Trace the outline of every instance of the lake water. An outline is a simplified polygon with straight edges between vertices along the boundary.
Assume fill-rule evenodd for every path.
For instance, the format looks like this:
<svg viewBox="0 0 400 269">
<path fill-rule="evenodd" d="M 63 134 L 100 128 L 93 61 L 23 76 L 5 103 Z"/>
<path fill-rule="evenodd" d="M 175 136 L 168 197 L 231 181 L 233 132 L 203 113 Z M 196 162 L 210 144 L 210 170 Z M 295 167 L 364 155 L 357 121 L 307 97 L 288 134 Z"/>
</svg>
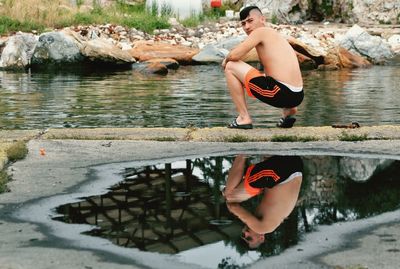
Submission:
<svg viewBox="0 0 400 269">
<path fill-rule="evenodd" d="M 206 127 L 225 126 L 237 115 L 227 90 L 223 72 L 218 64 L 206 66 L 183 66 L 165 76 L 150 75 L 144 76 L 133 71 L 74 73 L 20 73 L 0 71 L 0 129 L 36 129 L 74 127 L 84 128 L 103 127 Z M 400 66 L 375 66 L 368 69 L 362 69 L 331 71 L 303 71 L 305 90 L 305 98 L 299 109 L 297 126 L 313 126 L 330 125 L 334 123 L 348 123 L 356 121 L 363 125 L 400 124 L 400 116 Z M 248 100 L 255 127 L 273 127 L 280 116 L 280 110 L 270 107 L 256 100 Z"/>
</svg>

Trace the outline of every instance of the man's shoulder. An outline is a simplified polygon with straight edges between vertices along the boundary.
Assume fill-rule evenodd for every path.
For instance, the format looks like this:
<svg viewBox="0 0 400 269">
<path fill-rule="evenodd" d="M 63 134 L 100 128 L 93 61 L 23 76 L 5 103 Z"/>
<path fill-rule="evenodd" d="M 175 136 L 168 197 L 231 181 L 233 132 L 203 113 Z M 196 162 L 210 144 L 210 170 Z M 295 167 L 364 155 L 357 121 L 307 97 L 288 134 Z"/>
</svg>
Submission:
<svg viewBox="0 0 400 269">
<path fill-rule="evenodd" d="M 255 31 L 254 29 L 254 34 L 258 36 L 266 36 L 275 35 L 277 33 L 276 30 L 273 29 L 269 27 L 265 26 L 266 27 L 261 27 L 256 29 Z"/>
</svg>

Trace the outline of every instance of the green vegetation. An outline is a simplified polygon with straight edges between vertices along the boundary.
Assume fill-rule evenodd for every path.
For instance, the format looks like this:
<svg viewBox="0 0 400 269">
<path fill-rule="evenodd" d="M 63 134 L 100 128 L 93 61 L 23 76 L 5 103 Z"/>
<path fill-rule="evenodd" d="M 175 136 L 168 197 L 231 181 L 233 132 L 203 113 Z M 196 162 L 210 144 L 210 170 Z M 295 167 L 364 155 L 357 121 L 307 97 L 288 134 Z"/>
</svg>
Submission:
<svg viewBox="0 0 400 269">
<path fill-rule="evenodd" d="M 44 30 L 45 28 L 44 26 L 28 20 L 22 22 L 11 18 L 7 16 L 0 16 L 0 34 L 19 31 L 28 32 L 34 30 L 36 30 L 40 32 Z"/>
<path fill-rule="evenodd" d="M 21 141 L 20 141 L 13 143 L 6 151 L 6 153 L 7 157 L 10 162 L 14 162 L 21 159 L 25 158 L 28 152 L 25 142 Z M 10 180 L 10 176 L 4 170 L 0 170 L 0 193 L 7 191 L 6 183 Z"/>
<path fill-rule="evenodd" d="M 236 135 L 225 138 L 224 142 L 231 142 L 238 143 L 245 142 L 249 142 L 250 140 L 247 136 L 243 136 L 243 135 L 236 134 Z"/>
<path fill-rule="evenodd" d="M 75 6 L 68 0 L 61 0 L 57 1 L 45 0 L 0 0 L 0 34 L 6 34 L 11 32 L 20 31 L 29 32 L 34 30 L 40 33 L 48 29 L 57 28 L 61 28 L 73 25 L 110 24 L 114 24 L 134 28 L 151 34 L 156 29 L 164 29 L 170 27 L 168 20 L 172 13 L 170 6 L 163 6 L 160 11 L 155 4 L 152 8 L 147 9 L 144 2 L 137 4 L 126 4 L 125 1 L 119 0 L 108 6 L 104 7 L 100 6 L 97 1 L 93 1 L 93 7 L 85 6 L 83 0 L 75 0 Z M 217 9 L 206 9 L 202 15 L 194 14 L 190 17 L 180 22 L 186 27 L 194 27 L 206 20 L 214 21 L 225 15 L 225 10 L 230 9 L 238 9 L 227 4 Z"/>
<path fill-rule="evenodd" d="M 177 141 L 177 139 L 173 137 L 157 137 L 153 139 L 151 140 L 153 140 L 161 142 L 164 142 Z"/>
<path fill-rule="evenodd" d="M 291 135 L 275 135 L 271 137 L 271 142 L 304 142 L 315 141 L 319 140 L 315 137 L 309 136 L 304 136 L 300 137 Z"/>
<path fill-rule="evenodd" d="M 278 16 L 275 14 L 273 14 L 271 18 L 271 23 L 273 24 L 277 24 L 278 22 Z"/>
<path fill-rule="evenodd" d="M 14 162 L 21 159 L 25 158 L 28 152 L 25 142 L 21 141 L 18 141 L 13 144 L 7 149 L 6 153 L 9 160 L 9 161 Z"/>
<path fill-rule="evenodd" d="M 345 132 L 342 132 L 340 136 L 338 137 L 340 141 L 363 141 L 368 139 L 367 135 L 365 134 L 359 135 L 353 134 L 349 134 Z"/>
<path fill-rule="evenodd" d="M 0 193 L 6 192 L 7 190 L 6 184 L 9 180 L 9 178 L 8 174 L 4 171 L 0 171 Z"/>
</svg>

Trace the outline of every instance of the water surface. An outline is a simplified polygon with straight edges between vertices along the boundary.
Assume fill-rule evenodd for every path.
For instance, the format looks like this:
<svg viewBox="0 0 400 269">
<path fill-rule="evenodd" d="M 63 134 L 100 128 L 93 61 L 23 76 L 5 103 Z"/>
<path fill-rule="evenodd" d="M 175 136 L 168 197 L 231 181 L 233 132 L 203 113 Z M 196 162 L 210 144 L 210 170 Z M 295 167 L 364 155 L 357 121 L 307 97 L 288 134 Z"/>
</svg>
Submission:
<svg viewBox="0 0 400 269">
<path fill-rule="evenodd" d="M 219 65 L 207 66 L 182 66 L 176 71 L 172 71 L 166 76 L 144 76 L 132 71 L 51 74 L 47 73 L 17 73 L 0 71 L 0 129 L 36 129 L 74 127 L 86 128 L 99 127 L 185 127 L 189 126 L 204 127 L 224 126 L 235 117 L 236 113 L 227 90 L 223 73 Z M 363 69 L 332 71 L 303 71 L 305 90 L 305 98 L 299 109 L 297 126 L 317 126 L 356 121 L 363 125 L 400 124 L 400 92 L 397 87 L 400 83 L 400 66 L 375 66 L 368 69 Z M 280 116 L 280 110 L 266 105 L 256 100 L 250 99 L 248 103 L 256 127 L 273 127 Z"/>
</svg>

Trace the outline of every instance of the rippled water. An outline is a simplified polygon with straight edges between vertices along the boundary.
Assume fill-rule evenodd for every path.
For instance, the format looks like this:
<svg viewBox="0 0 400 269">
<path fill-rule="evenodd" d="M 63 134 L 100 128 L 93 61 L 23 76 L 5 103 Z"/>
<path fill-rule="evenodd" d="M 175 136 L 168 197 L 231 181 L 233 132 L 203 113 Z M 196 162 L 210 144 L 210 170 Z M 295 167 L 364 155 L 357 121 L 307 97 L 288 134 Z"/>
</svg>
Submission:
<svg viewBox="0 0 400 269">
<path fill-rule="evenodd" d="M 198 127 L 224 126 L 237 115 L 227 90 L 223 73 L 217 64 L 207 66 L 182 66 L 176 71 L 172 71 L 166 76 L 144 76 L 129 70 L 116 72 L 80 74 L 20 73 L 0 72 L 0 129 L 33 129 L 71 127 L 184 127 L 192 125 Z M 400 83 L 400 66 L 375 66 L 368 69 L 343 70 L 339 71 L 304 71 L 305 99 L 299 108 L 297 126 L 314 126 L 357 121 L 363 125 L 400 124 L 400 93 L 397 88 Z M 280 110 L 267 106 L 256 100 L 249 100 L 250 111 L 256 127 L 273 127 L 280 115 Z"/>
</svg>

